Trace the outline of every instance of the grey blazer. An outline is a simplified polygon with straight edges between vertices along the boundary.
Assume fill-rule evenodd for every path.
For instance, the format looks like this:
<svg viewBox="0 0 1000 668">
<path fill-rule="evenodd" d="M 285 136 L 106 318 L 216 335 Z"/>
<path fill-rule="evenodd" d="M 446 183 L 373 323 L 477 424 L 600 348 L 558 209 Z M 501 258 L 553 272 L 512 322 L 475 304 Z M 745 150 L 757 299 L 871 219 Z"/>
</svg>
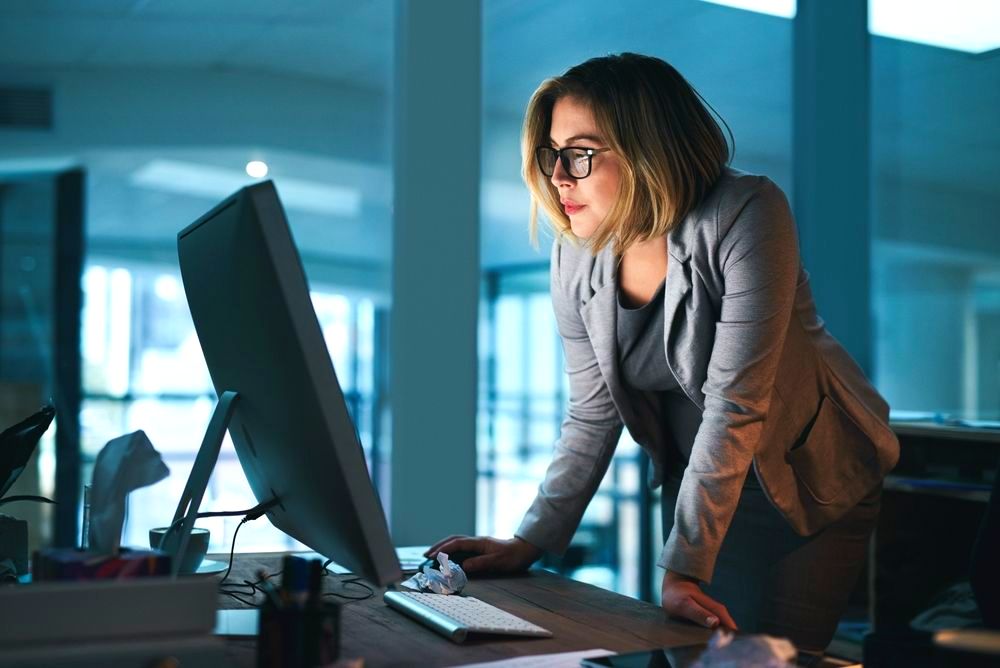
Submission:
<svg viewBox="0 0 1000 668">
<path fill-rule="evenodd" d="M 681 486 L 673 529 L 664 546 L 658 565 L 710 583 L 719 547 L 729 526 L 751 465 L 771 503 L 800 535 L 812 535 L 840 517 L 877 486 L 898 460 L 898 441 L 888 425 L 888 406 L 844 348 L 827 331 L 815 308 L 806 271 L 801 266 L 796 228 L 784 193 L 768 178 L 726 169 L 704 200 L 668 236 L 668 265 L 664 295 L 664 343 L 667 360 L 682 389 L 704 412 Z M 550 273 L 552 302 L 565 354 L 570 393 L 566 415 L 545 478 L 516 535 L 547 551 L 562 554 L 606 471 L 624 425 L 652 459 L 651 487 L 663 482 L 662 463 L 670 458 L 669 430 L 661 423 L 654 395 L 625 388 L 619 375 L 616 333 L 617 261 L 609 248 L 594 255 L 587 247 L 558 239 L 553 245 Z"/>
</svg>

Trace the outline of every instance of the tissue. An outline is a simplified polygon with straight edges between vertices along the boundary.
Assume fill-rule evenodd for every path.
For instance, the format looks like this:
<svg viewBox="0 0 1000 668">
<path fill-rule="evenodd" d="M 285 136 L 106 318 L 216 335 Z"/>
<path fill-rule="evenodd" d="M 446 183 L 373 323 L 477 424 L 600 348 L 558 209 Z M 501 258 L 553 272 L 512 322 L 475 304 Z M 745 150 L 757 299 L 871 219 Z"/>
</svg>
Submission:
<svg viewBox="0 0 1000 668">
<path fill-rule="evenodd" d="M 91 499 L 89 549 L 94 552 L 115 554 L 119 550 L 127 497 L 131 491 L 157 482 L 167 477 L 170 471 L 143 431 L 138 431 L 110 440 L 97 455 L 93 475 Z"/>
<path fill-rule="evenodd" d="M 467 576 L 460 566 L 452 562 L 444 552 L 439 552 L 436 557 L 441 570 L 434 569 L 430 564 L 425 565 L 422 572 L 418 572 L 414 576 L 402 583 L 402 586 L 418 591 L 427 591 L 443 595 L 459 594 L 467 583 Z"/>
</svg>

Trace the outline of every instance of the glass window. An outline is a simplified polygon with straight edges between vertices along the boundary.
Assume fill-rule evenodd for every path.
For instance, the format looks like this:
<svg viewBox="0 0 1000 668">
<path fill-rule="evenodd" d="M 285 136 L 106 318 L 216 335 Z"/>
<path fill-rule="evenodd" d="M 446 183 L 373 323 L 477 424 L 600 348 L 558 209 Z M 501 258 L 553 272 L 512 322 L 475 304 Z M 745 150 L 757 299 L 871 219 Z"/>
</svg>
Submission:
<svg viewBox="0 0 1000 668">
<path fill-rule="evenodd" d="M 2 227 L 10 231 L 12 220 L 52 220 L 52 195 L 19 189 L 13 198 L 6 187 L 9 179 L 77 167 L 85 174 L 84 222 L 87 274 L 81 283 L 88 300 L 83 323 L 83 451 L 90 458 L 110 438 L 140 426 L 169 457 L 190 457 L 200 441 L 213 397 L 177 275 L 176 234 L 238 188 L 266 178 L 275 182 L 315 295 L 325 334 L 370 460 L 386 482 L 390 468 L 377 457 L 376 396 L 387 337 L 378 337 L 389 302 L 392 227 L 391 101 L 394 3 L 374 0 L 348 6 L 343 3 L 62 3 L 56 13 L 48 3 L 27 3 L 4 9 L 4 77 L 14 91 L 29 90 L 39 112 L 3 125 L 0 196 Z M 8 235 L 3 242 L 3 353 L 0 368 L 4 382 L 29 371 L 41 341 L 48 350 L 50 338 L 20 327 L 23 309 L 11 275 L 30 259 L 35 281 L 51 272 L 51 257 L 17 245 Z M 52 489 L 54 452 L 49 448 L 40 461 L 40 490 Z M 51 315 L 50 290 L 40 289 L 32 308 Z M 207 503 L 230 503 L 222 488 L 214 487 Z M 250 546 L 261 522 L 254 522 L 239 534 Z M 143 494 L 155 494 L 156 486 L 135 496 L 132 527 Z M 20 239 L 36 238 L 43 227 L 32 224 Z M 185 478 L 180 459 L 172 463 L 178 480 Z M 227 472 L 224 453 L 215 479 Z M 267 48 L 250 48 L 264 35 Z M 191 29 L 202 22 L 212 29 Z M 62 489 L 65 499 L 77 490 Z"/>
<path fill-rule="evenodd" d="M 893 408 L 895 417 L 968 420 L 973 425 L 1000 420 L 1000 239 L 996 174 L 1000 172 L 1000 125 L 995 121 L 1000 102 L 998 59 L 901 39 L 872 36 L 871 48 L 872 80 L 871 92 L 873 235 L 872 268 L 877 384 Z M 950 21 L 958 21 L 962 12 L 952 11 Z"/>
<path fill-rule="evenodd" d="M 149 527 L 169 525 L 217 401 L 183 293 L 177 269 L 139 263 L 124 265 L 110 262 L 88 264 L 84 277 L 84 399 L 81 418 L 84 481 L 90 481 L 96 455 L 109 439 L 143 429 L 170 469 L 170 476 L 165 480 L 130 494 L 123 545 L 147 546 Z M 377 450 L 373 435 L 375 306 L 370 298 L 348 297 L 327 286 L 312 291 L 313 304 L 371 470 L 373 453 Z M 238 510 L 253 507 L 256 503 L 227 434 L 200 510 Z M 269 524 L 266 518 L 243 527 L 239 536 L 239 551 L 269 551 L 304 547 Z M 240 517 L 202 519 L 197 522 L 212 531 L 211 551 L 228 551 Z"/>
<path fill-rule="evenodd" d="M 534 497 L 550 461 L 563 417 L 567 380 L 563 368 L 563 354 L 552 311 L 546 269 L 489 275 L 486 282 L 496 288 L 484 298 L 484 335 L 480 347 L 480 370 L 485 381 L 479 409 L 480 438 L 477 495 L 477 533 L 509 538 L 515 532 Z M 564 558 L 546 557 L 544 564 L 583 581 L 634 596 L 639 595 L 640 495 L 644 491 L 639 483 L 642 452 L 625 431 L 608 472 L 587 510 Z"/>
</svg>

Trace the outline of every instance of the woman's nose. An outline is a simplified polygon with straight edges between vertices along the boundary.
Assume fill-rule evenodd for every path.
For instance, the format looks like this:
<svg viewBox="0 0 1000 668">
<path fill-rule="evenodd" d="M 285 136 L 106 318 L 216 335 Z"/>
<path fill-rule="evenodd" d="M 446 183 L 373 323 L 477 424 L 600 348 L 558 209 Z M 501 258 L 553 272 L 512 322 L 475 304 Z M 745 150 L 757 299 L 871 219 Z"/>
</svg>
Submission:
<svg viewBox="0 0 1000 668">
<path fill-rule="evenodd" d="M 574 184 L 576 180 L 567 173 L 563 167 L 561 159 L 557 159 L 553 171 L 551 179 L 552 184 L 557 187 L 563 184 Z"/>
</svg>

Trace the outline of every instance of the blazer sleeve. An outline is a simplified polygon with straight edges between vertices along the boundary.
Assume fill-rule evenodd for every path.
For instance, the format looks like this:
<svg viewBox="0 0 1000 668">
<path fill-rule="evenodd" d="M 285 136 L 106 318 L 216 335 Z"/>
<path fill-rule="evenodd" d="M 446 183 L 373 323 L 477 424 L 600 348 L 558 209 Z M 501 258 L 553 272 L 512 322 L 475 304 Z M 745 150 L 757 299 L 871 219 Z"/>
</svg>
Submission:
<svg viewBox="0 0 1000 668">
<path fill-rule="evenodd" d="M 724 290 L 705 382 L 705 408 L 680 489 L 675 514 L 675 520 L 658 565 L 710 584 L 719 548 L 731 522 L 767 418 L 774 379 L 793 308 L 800 263 L 797 234 L 787 201 L 780 188 L 766 179 L 747 196 L 722 198 L 716 221 L 719 235 L 716 262 L 723 277 Z"/>
<path fill-rule="evenodd" d="M 515 535 L 548 552 L 559 554 L 565 552 L 586 508 L 597 489 L 608 467 L 623 428 L 623 424 L 604 381 L 576 300 L 564 289 L 561 274 L 564 269 L 560 240 L 554 242 L 550 270 L 551 295 L 555 317 L 565 356 L 565 367 L 569 383 L 569 399 L 559 438 L 555 443 L 553 456 L 537 494 Z"/>
</svg>

